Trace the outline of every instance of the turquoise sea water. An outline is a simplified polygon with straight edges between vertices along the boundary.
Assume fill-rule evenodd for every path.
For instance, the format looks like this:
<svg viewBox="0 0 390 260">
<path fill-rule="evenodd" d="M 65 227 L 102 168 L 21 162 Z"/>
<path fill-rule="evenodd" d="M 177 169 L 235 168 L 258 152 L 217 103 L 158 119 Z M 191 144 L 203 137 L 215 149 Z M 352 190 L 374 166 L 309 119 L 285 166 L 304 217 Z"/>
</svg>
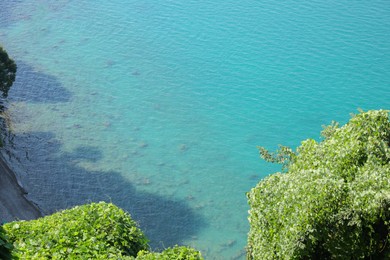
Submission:
<svg viewBox="0 0 390 260">
<path fill-rule="evenodd" d="M 243 259 L 248 229 L 246 193 L 262 178 L 280 168 L 260 161 L 256 146 L 261 145 L 274 150 L 280 144 L 296 147 L 305 138 L 319 138 L 321 126 L 335 120 L 345 123 L 356 109 L 390 109 L 390 4 L 386 1 L 229 1 L 161 1 L 129 1 L 16 0 L 0 2 L 0 42 L 18 63 L 18 75 L 9 97 L 8 107 L 12 117 L 11 126 L 12 132 L 5 154 L 34 201 L 48 214 L 57 210 L 92 201 L 111 201 L 130 212 L 150 239 L 154 250 L 178 244 L 194 245 L 207 259 Z"/>
</svg>

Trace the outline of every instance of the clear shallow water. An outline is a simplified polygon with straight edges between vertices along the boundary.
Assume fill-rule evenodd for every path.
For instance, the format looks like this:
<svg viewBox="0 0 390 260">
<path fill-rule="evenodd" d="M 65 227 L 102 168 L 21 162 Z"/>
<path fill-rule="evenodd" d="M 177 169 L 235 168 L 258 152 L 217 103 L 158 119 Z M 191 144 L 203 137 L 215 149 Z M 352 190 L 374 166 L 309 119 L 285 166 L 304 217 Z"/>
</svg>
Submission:
<svg viewBox="0 0 390 260">
<path fill-rule="evenodd" d="M 257 144 L 273 149 L 279 144 L 297 146 L 302 139 L 318 138 L 321 126 L 335 120 L 345 122 L 357 108 L 368 109 L 389 108 L 390 100 L 390 5 L 385 1 L 362 1 L 355 3 L 344 1 L 285 1 L 278 3 L 263 1 L 242 1 L 238 4 L 232 1 L 110 1 L 59 1 L 37 0 L 0 2 L 0 41 L 19 65 L 18 79 L 10 92 L 9 105 L 14 136 L 8 149 L 11 155 L 9 160 L 34 200 L 48 213 L 85 202 L 103 200 L 111 201 L 129 211 L 149 237 L 153 248 L 162 248 L 177 244 L 187 244 L 199 248 L 208 259 L 242 258 L 248 230 L 246 192 L 263 177 L 278 170 L 277 166 L 265 164 L 258 157 Z"/>
</svg>

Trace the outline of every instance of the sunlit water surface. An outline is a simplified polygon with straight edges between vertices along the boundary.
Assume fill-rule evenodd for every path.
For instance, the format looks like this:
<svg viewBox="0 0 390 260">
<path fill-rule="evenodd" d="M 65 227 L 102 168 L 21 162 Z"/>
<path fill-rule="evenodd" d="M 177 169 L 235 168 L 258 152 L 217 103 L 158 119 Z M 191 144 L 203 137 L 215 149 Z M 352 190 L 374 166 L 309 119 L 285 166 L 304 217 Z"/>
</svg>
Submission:
<svg viewBox="0 0 390 260">
<path fill-rule="evenodd" d="M 132 1 L 13 0 L 0 2 L 0 42 L 18 63 L 18 77 L 10 93 L 8 108 L 12 117 L 10 137 L 7 150 L 3 151 L 33 200 L 48 214 L 57 210 L 92 201 L 109 200 L 130 212 L 150 239 L 152 248 L 156 250 L 179 244 L 195 246 L 207 259 L 243 259 L 248 229 L 246 193 L 262 178 L 280 168 L 259 160 L 257 144 L 275 150 L 279 143 L 295 147 L 305 138 L 319 138 L 321 126 L 335 120 L 346 122 L 351 112 L 357 112 L 357 108 L 368 109 L 390 108 L 390 6 L 387 1 L 233 1 L 229 0 L 201 1 Z"/>
</svg>

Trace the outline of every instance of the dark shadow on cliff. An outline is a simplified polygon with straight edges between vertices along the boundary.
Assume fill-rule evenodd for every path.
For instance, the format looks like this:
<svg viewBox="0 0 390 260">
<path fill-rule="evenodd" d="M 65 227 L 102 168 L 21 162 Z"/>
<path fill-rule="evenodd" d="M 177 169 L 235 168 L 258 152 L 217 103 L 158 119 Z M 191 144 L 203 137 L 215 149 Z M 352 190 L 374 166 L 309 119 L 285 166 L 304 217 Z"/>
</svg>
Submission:
<svg viewBox="0 0 390 260">
<path fill-rule="evenodd" d="M 22 173 L 21 179 L 29 193 L 29 198 L 38 203 L 43 200 L 42 206 L 45 214 L 50 214 L 58 210 L 90 202 L 105 201 L 112 202 L 130 213 L 135 220 L 140 224 L 141 228 L 150 240 L 150 244 L 153 249 L 160 249 L 179 244 L 185 239 L 195 236 L 197 232 L 205 226 L 205 222 L 200 215 L 195 212 L 183 201 L 174 200 L 149 193 L 137 191 L 132 184 L 119 173 L 114 171 L 108 172 L 88 170 L 76 165 L 83 162 L 94 162 L 103 158 L 101 153 L 97 148 L 84 146 L 70 153 L 61 153 L 61 144 L 55 139 L 53 134 L 41 132 L 15 136 L 13 146 L 8 146 L 12 156 L 8 158 L 17 171 Z M 28 143 L 28 148 L 22 146 Z"/>
<path fill-rule="evenodd" d="M 33 103 L 53 103 L 66 102 L 71 99 L 72 95 L 67 89 L 63 87 L 56 77 L 46 74 L 42 72 L 38 71 L 28 64 L 22 61 L 18 60 L 16 61 L 17 67 L 16 79 L 9 92 L 9 101 L 21 101 Z"/>
</svg>

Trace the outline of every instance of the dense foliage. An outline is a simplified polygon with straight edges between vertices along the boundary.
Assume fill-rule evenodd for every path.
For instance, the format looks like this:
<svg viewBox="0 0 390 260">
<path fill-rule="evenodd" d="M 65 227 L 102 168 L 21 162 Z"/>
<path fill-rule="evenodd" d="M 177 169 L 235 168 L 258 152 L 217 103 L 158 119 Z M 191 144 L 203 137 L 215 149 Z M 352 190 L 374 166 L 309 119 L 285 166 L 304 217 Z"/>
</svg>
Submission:
<svg viewBox="0 0 390 260">
<path fill-rule="evenodd" d="M 146 238 L 128 213 L 110 203 L 101 202 L 76 207 L 53 214 L 36 220 L 11 222 L 0 227 L 0 259 L 124 259 L 138 259 L 143 260 L 164 259 L 197 260 L 203 259 L 200 252 L 188 247 L 180 246 L 169 248 L 160 253 L 151 252 L 147 251 L 149 247 Z"/>
<path fill-rule="evenodd" d="M 262 157 L 268 160 L 285 163 L 286 172 L 273 174 L 263 180 L 247 194 L 250 206 L 249 216 L 250 228 L 248 239 L 248 259 L 390 259 L 390 178 L 390 125 L 388 111 L 379 110 L 360 113 L 356 115 L 343 127 L 333 124 L 322 131 L 324 138 L 320 143 L 310 139 L 305 141 L 293 152 L 283 147 L 279 156 L 267 152 L 261 148 Z"/>
<path fill-rule="evenodd" d="M 10 253 L 13 248 L 12 244 L 8 241 L 8 238 L 3 228 L 3 227 L 0 226 L 0 259 L 6 259 L 10 258 Z"/>
<path fill-rule="evenodd" d="M 137 260 L 169 260 L 173 259 L 178 260 L 199 260 L 203 259 L 200 252 L 194 249 L 188 247 L 182 246 L 174 246 L 176 247 L 169 248 L 160 253 L 141 251 L 138 253 Z"/>
<path fill-rule="evenodd" d="M 10 58 L 9 57 L 6 51 L 0 46 L 0 91 L 2 91 L 2 93 L 3 97 L 7 97 L 8 95 L 9 90 L 13 83 L 14 82 L 16 73 L 17 67 L 14 61 Z"/>
<path fill-rule="evenodd" d="M 15 248 L 12 252 L 12 257 L 23 259 L 47 259 L 51 258 L 60 259 L 86 259 L 90 258 L 95 259 L 118 259 L 124 256 L 136 256 L 139 251 L 148 249 L 147 240 L 142 232 L 131 218 L 129 214 L 112 204 L 101 202 L 80 206 L 67 210 L 62 211 L 46 217 L 35 220 L 27 221 L 21 221 L 8 223 L 3 226 Z"/>
</svg>

